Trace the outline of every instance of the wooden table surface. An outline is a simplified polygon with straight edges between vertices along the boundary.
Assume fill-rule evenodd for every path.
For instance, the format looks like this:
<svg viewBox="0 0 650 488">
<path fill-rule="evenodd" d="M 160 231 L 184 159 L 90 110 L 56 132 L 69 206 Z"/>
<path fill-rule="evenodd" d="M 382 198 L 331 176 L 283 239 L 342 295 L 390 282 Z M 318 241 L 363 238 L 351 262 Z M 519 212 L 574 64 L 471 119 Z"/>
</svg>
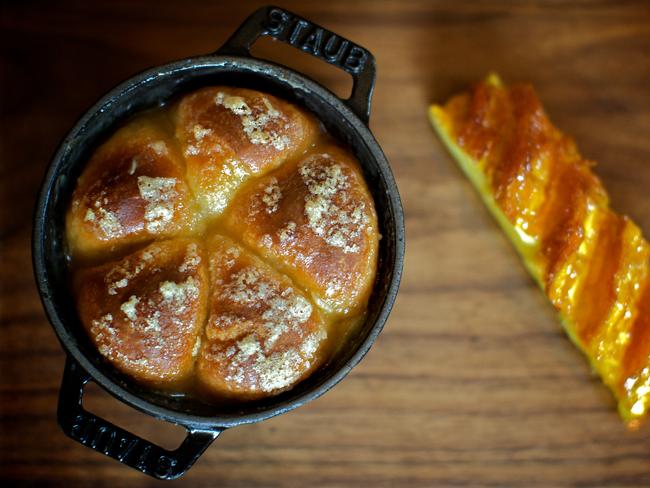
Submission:
<svg viewBox="0 0 650 488">
<path fill-rule="evenodd" d="M 392 164 L 406 210 L 407 256 L 401 291 L 390 320 L 370 353 L 347 379 L 322 398 L 288 414 L 258 424 L 227 430 L 184 477 L 168 486 L 252 487 L 257 486 L 650 486 L 650 426 L 629 433 L 618 418 L 613 400 L 566 338 L 549 304 L 527 275 L 514 252 L 429 127 L 425 114 L 428 103 L 443 100 L 494 69 L 507 81 L 531 80 L 556 124 L 576 139 L 584 155 L 599 162 L 596 171 L 608 187 L 615 208 L 633 217 L 650 236 L 650 4 L 646 1 L 455 2 L 331 0 L 280 4 L 367 47 L 376 56 L 379 70 L 370 125 Z M 42 311 L 31 272 L 30 237 L 33 202 L 43 174 L 58 143 L 82 111 L 116 83 L 149 66 L 216 49 L 259 2 L 131 2 L 124 0 L 95 2 L 9 2 L 0 6 L 0 209 L 1 223 L 0 308 L 0 477 L 15 484 L 109 487 L 164 485 L 66 438 L 56 424 L 55 411 L 64 355 Z M 172 448 L 183 432 L 127 408 L 95 387 L 87 393 L 89 408 L 134 431 Z M 346 75 L 283 46 L 261 41 L 255 53 L 291 63 L 341 93 L 350 85 Z"/>
</svg>

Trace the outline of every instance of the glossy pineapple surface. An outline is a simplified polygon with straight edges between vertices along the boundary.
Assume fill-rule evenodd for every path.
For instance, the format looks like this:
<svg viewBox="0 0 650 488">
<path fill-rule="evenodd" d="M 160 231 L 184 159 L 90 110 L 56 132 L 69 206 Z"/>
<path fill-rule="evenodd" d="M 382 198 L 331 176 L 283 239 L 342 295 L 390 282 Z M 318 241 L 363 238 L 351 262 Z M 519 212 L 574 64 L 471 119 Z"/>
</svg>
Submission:
<svg viewBox="0 0 650 488">
<path fill-rule="evenodd" d="M 549 120 L 533 88 L 525 83 L 505 87 L 497 76 L 491 75 L 468 92 L 452 97 L 444 106 L 432 105 L 429 110 L 430 120 L 444 143 L 517 249 L 529 271 L 558 311 L 568 335 L 589 359 L 593 367 L 616 396 L 621 417 L 633 428 L 646 416 L 650 401 L 650 247 L 633 221 L 610 210 L 608 196 L 601 182 L 591 170 L 594 163 L 583 158 L 572 139 L 560 132 Z"/>
</svg>

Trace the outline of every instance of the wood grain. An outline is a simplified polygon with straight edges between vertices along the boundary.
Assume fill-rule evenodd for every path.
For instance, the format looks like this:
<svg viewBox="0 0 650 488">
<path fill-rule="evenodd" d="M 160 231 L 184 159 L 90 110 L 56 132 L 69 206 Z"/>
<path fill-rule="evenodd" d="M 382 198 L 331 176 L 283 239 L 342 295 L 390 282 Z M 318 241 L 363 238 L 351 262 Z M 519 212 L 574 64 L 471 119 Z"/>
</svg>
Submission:
<svg viewBox="0 0 650 488">
<path fill-rule="evenodd" d="M 425 109 L 430 102 L 443 100 L 494 69 L 507 81 L 528 80 L 535 85 L 553 121 L 575 137 L 584 155 L 599 162 L 596 171 L 610 191 L 614 208 L 632 216 L 650 236 L 650 3 L 643 1 L 460 1 L 333 1 L 321 2 L 280 2 L 284 6 L 363 45 L 376 54 L 379 72 L 370 125 L 392 164 L 403 197 L 407 221 L 407 257 L 403 284 L 391 320 L 370 353 L 343 383 L 315 402 L 275 419 L 225 432 L 185 477 L 169 486 L 275 487 L 280 486 L 650 486 L 650 426 L 628 433 L 616 415 L 613 400 L 562 332 L 550 306 L 526 274 L 519 260 L 428 126 Z M 12 485 L 121 487 L 162 485 L 66 438 L 56 425 L 55 412 L 64 355 L 43 313 L 32 278 L 29 245 L 34 198 L 52 153 L 81 112 L 118 82 L 147 67 L 215 49 L 259 2 L 120 2 L 11 2 L 0 6 L 0 246 L 0 477 Z M 183 433 L 141 415 L 94 388 L 88 394 L 90 408 L 137 432 L 172 447 Z M 342 93 L 350 81 L 333 69 L 267 41 L 255 53 L 291 63 Z"/>
</svg>

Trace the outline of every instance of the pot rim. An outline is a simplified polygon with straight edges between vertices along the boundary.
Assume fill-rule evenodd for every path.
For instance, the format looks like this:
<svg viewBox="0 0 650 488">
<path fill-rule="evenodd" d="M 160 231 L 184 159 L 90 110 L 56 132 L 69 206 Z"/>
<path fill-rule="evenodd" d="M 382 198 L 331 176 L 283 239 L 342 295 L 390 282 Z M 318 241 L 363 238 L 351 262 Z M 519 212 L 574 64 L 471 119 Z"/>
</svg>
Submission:
<svg viewBox="0 0 650 488">
<path fill-rule="evenodd" d="M 185 426 L 220 429 L 258 422 L 285 413 L 319 397 L 341 381 L 366 354 L 383 328 L 395 301 L 402 273 L 405 248 L 404 216 L 399 194 L 389 163 L 367 125 L 350 109 L 346 103 L 316 81 L 291 69 L 272 62 L 246 56 L 222 55 L 218 54 L 190 57 L 148 69 L 122 82 L 103 96 L 81 116 L 62 141 L 50 163 L 40 190 L 35 211 L 32 241 L 33 265 L 38 290 L 46 314 L 65 351 L 86 370 L 95 382 L 119 400 L 140 411 L 169 422 Z M 52 297 L 50 281 L 44 260 L 44 241 L 48 224 L 46 214 L 55 182 L 61 171 L 61 165 L 81 134 L 101 116 L 116 100 L 128 98 L 133 91 L 158 79 L 181 71 L 222 67 L 224 72 L 243 73 L 254 76 L 271 75 L 279 84 L 292 88 L 302 85 L 301 91 L 309 92 L 309 97 L 317 97 L 328 105 L 356 130 L 355 139 L 365 145 L 387 187 L 396 190 L 388 192 L 389 207 L 395 227 L 395 259 L 391 265 L 392 275 L 375 322 L 350 358 L 330 376 L 314 387 L 292 398 L 252 413 L 206 416 L 173 410 L 144 399 L 113 381 L 83 353 L 57 313 Z"/>
</svg>

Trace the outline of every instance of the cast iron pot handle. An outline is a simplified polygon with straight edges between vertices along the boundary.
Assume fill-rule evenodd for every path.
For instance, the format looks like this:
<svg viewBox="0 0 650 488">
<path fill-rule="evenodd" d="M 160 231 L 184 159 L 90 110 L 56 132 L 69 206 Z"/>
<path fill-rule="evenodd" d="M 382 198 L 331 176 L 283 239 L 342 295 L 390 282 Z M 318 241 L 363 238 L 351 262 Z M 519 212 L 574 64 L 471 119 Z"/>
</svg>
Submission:
<svg viewBox="0 0 650 488">
<path fill-rule="evenodd" d="M 291 45 L 347 72 L 353 77 L 353 86 L 350 98 L 344 101 L 361 120 L 367 124 L 369 119 L 372 94 L 376 75 L 374 56 L 365 49 L 334 33 L 283 9 L 269 6 L 259 9 L 247 19 L 216 53 L 251 57 L 250 48 L 259 37 L 267 35 Z"/>
<path fill-rule="evenodd" d="M 66 435 L 86 446 L 113 458 L 126 465 L 159 479 L 174 479 L 185 473 L 223 430 L 200 430 L 185 426 L 189 434 L 176 450 L 168 451 L 117 426 L 85 410 L 82 405 L 84 387 L 92 378 L 73 360 L 68 356 L 59 396 L 58 413 L 58 422 Z"/>
</svg>

